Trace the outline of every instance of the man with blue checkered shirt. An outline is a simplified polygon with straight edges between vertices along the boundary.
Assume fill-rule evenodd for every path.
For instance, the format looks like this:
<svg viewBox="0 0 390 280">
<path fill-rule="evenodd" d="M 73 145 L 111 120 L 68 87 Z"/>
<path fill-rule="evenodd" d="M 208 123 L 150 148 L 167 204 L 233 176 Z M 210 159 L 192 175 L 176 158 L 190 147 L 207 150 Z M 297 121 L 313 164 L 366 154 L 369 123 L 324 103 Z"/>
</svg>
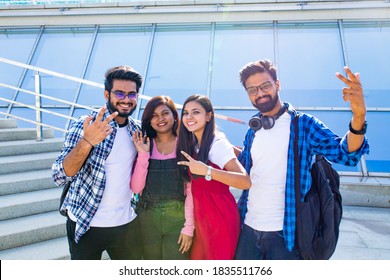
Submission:
<svg viewBox="0 0 390 280">
<path fill-rule="evenodd" d="M 132 141 L 132 134 L 140 128 L 130 116 L 136 108 L 139 89 L 142 84 L 142 76 L 129 66 L 118 66 L 108 70 L 105 75 L 105 84 L 104 96 L 107 102 L 98 112 L 91 112 L 88 116 L 83 116 L 73 123 L 66 135 L 63 148 L 59 156 L 52 166 L 52 175 L 55 183 L 59 186 L 63 186 L 68 182 L 72 182 L 61 208 L 67 212 L 67 234 L 70 252 L 72 260 L 89 259 L 87 260 L 100 259 L 105 249 L 111 259 L 142 259 L 141 242 L 137 218 L 134 210 L 131 205 L 132 193 L 130 189 L 131 172 L 137 153 L 136 149 Z"/>
<path fill-rule="evenodd" d="M 300 174 L 294 174 L 294 146 L 295 126 L 293 120 L 297 113 L 289 103 L 285 103 L 280 100 L 280 82 L 277 77 L 276 67 L 269 60 L 265 59 L 249 63 L 240 70 L 240 79 L 253 105 L 259 111 L 250 122 L 251 127 L 246 134 L 243 151 L 239 156 L 240 161 L 250 175 L 252 185 L 250 189 L 243 192 L 239 200 L 238 204 L 243 224 L 236 252 L 236 259 L 266 260 L 285 259 L 301 259 L 300 253 L 295 246 L 295 221 L 296 209 L 294 184 L 295 176 L 299 176 L 301 191 L 301 199 L 305 196 L 311 185 L 310 168 L 313 156 L 317 154 L 322 155 L 333 162 L 351 166 L 356 166 L 362 155 L 368 153 L 369 147 L 367 140 L 364 135 L 366 131 L 366 110 L 363 91 L 359 74 L 352 73 L 348 67 L 344 67 L 347 77 L 336 72 L 336 76 L 348 86 L 342 89 L 343 99 L 349 102 L 352 113 L 352 118 L 347 132 L 342 138 L 336 135 L 318 119 L 305 113 L 299 112 L 298 124 L 298 148 L 301 155 L 300 162 Z"/>
</svg>

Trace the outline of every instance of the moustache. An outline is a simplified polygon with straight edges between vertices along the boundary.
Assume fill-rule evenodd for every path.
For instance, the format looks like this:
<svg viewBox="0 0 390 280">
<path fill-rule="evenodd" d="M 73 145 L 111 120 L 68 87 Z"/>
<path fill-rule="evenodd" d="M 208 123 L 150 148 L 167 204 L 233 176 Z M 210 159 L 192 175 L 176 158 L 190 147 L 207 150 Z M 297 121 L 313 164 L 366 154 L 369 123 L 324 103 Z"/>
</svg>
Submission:
<svg viewBox="0 0 390 280">
<path fill-rule="evenodd" d="M 260 100 L 265 99 L 271 100 L 273 98 L 269 95 L 264 95 L 255 99 L 256 103 L 260 103 Z"/>
</svg>

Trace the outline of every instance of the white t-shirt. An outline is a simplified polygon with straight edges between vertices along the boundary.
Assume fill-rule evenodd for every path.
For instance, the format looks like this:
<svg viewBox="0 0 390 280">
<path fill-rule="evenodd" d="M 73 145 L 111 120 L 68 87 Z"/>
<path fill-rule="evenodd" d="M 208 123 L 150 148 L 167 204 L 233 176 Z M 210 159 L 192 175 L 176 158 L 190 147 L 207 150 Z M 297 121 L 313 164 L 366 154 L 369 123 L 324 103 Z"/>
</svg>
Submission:
<svg viewBox="0 0 390 280">
<path fill-rule="evenodd" d="M 223 169 L 226 164 L 232 159 L 236 157 L 232 146 L 226 138 L 222 135 L 217 134 L 214 138 L 209 152 L 208 159 L 214 164 L 215 164 L 222 169 Z"/>
<path fill-rule="evenodd" d="M 249 192 L 247 207 L 248 211 L 245 220 L 245 224 L 259 231 L 278 231 L 283 229 L 283 225 L 285 205 L 285 191 L 287 168 L 287 164 L 291 117 L 288 113 L 284 113 L 275 123 L 274 127 L 268 130 L 262 129 L 256 132 L 251 151 L 251 155 L 253 164 L 250 174 L 252 185 Z"/>
<path fill-rule="evenodd" d="M 117 129 L 113 146 L 105 164 L 106 179 L 106 183 L 101 202 L 91 222 L 91 226 L 98 227 L 114 227 L 129 223 L 131 221 L 136 217 L 134 210 L 131 206 L 131 202 L 132 192 L 130 188 L 131 172 L 137 152 L 128 131 L 127 127 L 123 127 Z"/>
</svg>

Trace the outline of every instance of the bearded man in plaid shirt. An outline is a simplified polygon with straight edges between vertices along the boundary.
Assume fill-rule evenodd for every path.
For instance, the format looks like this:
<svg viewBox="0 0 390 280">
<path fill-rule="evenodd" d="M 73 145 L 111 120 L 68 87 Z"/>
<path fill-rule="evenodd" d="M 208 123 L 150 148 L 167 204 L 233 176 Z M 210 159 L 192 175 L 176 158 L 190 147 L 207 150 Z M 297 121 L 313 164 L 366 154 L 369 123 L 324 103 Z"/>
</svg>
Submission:
<svg viewBox="0 0 390 280">
<path fill-rule="evenodd" d="M 142 76 L 129 66 L 118 66 L 108 70 L 105 75 L 105 85 L 104 96 L 107 102 L 100 110 L 81 117 L 73 123 L 66 135 L 63 148 L 59 156 L 52 166 L 52 176 L 57 186 L 64 186 L 67 182 L 71 183 L 69 190 L 60 209 L 66 211 L 68 217 L 66 227 L 71 259 L 101 259 L 102 252 L 106 250 L 111 259 L 141 259 L 141 241 L 136 214 L 131 204 L 132 192 L 130 188 L 131 172 L 137 153 L 132 140 L 132 134 L 139 130 L 139 126 L 130 116 L 136 108 L 138 93 L 142 83 Z"/>
</svg>

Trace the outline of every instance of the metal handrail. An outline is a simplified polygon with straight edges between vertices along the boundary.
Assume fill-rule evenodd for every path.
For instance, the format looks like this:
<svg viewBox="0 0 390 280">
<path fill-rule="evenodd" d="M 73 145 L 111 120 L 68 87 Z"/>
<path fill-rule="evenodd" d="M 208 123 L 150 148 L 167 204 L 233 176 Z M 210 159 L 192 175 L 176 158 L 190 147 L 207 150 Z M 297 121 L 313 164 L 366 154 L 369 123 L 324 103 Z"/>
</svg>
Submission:
<svg viewBox="0 0 390 280">
<path fill-rule="evenodd" d="M 88 80 L 75 77 L 57 72 L 38 67 L 29 65 L 30 64 L 26 64 L 12 60 L 0 57 L 0 62 L 2 62 L 16 66 L 23 68 L 25 68 L 41 73 L 43 73 L 61 78 L 62 78 L 76 82 L 85 84 L 93 86 L 104 89 L 104 85 L 100 83 L 94 82 Z"/>
<path fill-rule="evenodd" d="M 24 106 L 28 108 L 33 109 L 36 111 L 44 112 L 50 114 L 54 115 L 68 119 L 72 120 L 76 120 L 76 118 L 70 117 L 70 116 L 58 113 L 38 107 L 34 106 L 24 103 L 0 97 L 0 100 L 8 102 L 19 105 Z"/>
<path fill-rule="evenodd" d="M 61 102 L 65 104 L 73 106 L 84 109 L 93 110 L 97 110 L 92 107 L 87 106 L 71 102 L 61 99 L 46 95 L 27 90 L 9 85 L 2 83 L 0 83 L 0 87 L 4 87 L 18 91 L 19 91 L 36 96 L 44 97 L 45 98 L 55 101 Z"/>
<path fill-rule="evenodd" d="M 1 112 L 0 110 L 0 114 L 11 117 L 17 119 L 23 120 L 24 121 L 35 124 L 35 125 L 42 126 L 54 129 L 65 133 L 67 130 L 50 125 L 41 123 L 24 118 L 11 114 L 5 112 Z"/>
</svg>

